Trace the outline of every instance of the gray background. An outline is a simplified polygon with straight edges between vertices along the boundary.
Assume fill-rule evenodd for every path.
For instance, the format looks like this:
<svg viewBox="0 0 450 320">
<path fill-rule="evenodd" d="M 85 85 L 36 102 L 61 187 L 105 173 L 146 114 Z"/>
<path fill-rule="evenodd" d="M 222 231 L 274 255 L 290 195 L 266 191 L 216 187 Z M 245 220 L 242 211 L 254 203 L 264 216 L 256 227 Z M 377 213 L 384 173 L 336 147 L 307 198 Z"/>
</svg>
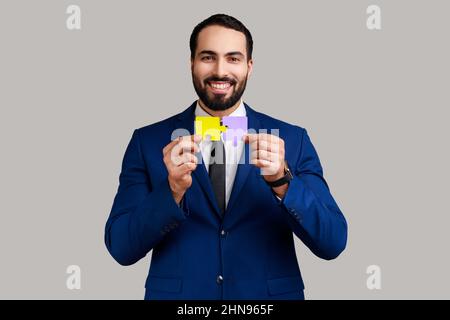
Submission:
<svg viewBox="0 0 450 320">
<path fill-rule="evenodd" d="M 254 72 L 243 99 L 257 110 L 306 128 L 318 152 L 332 193 L 349 221 L 348 249 L 335 261 L 324 261 L 317 258 L 297 239 L 297 251 L 309 299 L 450 298 L 449 215 L 449 89 L 449 1 L 384 1 L 380 0 L 328 1 L 122 1 L 0 0 L 0 139 L 1 143 L 0 190 L 0 298 L 67 299 L 142 299 L 149 258 L 129 267 L 122 267 L 110 257 L 103 242 L 104 228 L 117 188 L 122 157 L 134 129 L 160 120 L 183 110 L 197 98 L 191 83 L 188 40 L 194 26 L 209 15 L 219 12 L 234 15 L 248 26 L 254 37 Z M 382 11 L 382 31 L 369 31 L 366 27 L 366 9 L 369 4 L 378 4 Z M 82 31 L 68 31 L 66 26 L 68 4 L 78 4 L 82 11 Z M 368 290 L 366 286 L 366 267 L 372 264 L 380 265 L 382 273 L 382 290 Z M 72 264 L 81 266 L 81 290 L 67 290 L 66 285 L 66 267 Z"/>
</svg>

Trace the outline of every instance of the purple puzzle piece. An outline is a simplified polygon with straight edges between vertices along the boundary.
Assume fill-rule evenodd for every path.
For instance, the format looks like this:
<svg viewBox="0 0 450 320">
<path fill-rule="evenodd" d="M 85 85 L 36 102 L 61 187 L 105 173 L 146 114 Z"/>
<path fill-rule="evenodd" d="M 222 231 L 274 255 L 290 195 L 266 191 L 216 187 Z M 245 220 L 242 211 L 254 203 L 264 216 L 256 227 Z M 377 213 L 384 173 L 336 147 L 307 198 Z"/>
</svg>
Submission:
<svg viewBox="0 0 450 320">
<path fill-rule="evenodd" d="M 243 135 L 247 133 L 248 127 L 248 121 L 247 117 L 243 116 L 239 117 L 231 116 L 226 116 L 222 118 L 222 125 L 227 126 L 227 130 L 223 133 L 223 137 L 224 141 L 228 141 L 232 140 L 234 146 L 237 146 L 238 141 L 241 140 Z"/>
</svg>

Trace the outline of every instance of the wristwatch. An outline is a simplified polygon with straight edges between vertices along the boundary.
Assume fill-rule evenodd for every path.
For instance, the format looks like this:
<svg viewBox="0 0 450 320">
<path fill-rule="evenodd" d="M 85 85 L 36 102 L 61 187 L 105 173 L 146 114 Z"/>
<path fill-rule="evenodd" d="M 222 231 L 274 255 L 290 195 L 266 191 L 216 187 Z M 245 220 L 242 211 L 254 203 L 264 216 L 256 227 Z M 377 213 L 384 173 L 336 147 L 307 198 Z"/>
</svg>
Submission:
<svg viewBox="0 0 450 320">
<path fill-rule="evenodd" d="M 271 182 L 265 180 L 268 185 L 273 188 L 276 187 L 278 187 L 290 182 L 293 178 L 293 176 L 286 162 L 285 161 L 285 166 L 284 171 L 285 175 L 279 179 Z"/>
</svg>

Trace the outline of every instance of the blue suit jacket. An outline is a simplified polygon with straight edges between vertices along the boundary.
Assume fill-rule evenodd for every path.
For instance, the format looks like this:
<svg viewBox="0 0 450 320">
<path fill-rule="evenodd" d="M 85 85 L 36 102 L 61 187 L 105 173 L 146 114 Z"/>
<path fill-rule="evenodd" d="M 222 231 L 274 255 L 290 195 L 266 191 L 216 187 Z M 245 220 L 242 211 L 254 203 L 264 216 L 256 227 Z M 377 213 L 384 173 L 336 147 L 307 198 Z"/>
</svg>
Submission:
<svg viewBox="0 0 450 320">
<path fill-rule="evenodd" d="M 303 299 L 304 287 L 295 252 L 293 233 L 317 256 L 324 259 L 334 259 L 345 249 L 347 237 L 347 225 L 344 217 L 333 198 L 323 177 L 320 161 L 305 129 L 275 119 L 255 111 L 245 104 L 249 127 L 255 129 L 279 129 L 279 135 L 285 142 L 285 157 L 294 177 L 282 202 L 277 199 L 260 174 L 260 170 L 248 161 L 249 151 L 246 143 L 244 155 L 246 159 L 245 164 L 239 164 L 232 192 L 224 217 L 220 217 L 219 210 L 205 166 L 200 164 L 193 173 L 192 185 L 185 194 L 181 208 L 175 203 L 168 184 L 168 173 L 163 162 L 162 148 L 170 142 L 174 129 L 184 128 L 184 134 L 194 134 L 195 102 L 183 112 L 160 122 L 135 130 L 124 156 L 119 186 L 105 229 L 105 243 L 111 255 L 122 265 L 132 265 L 153 250 L 150 268 L 145 285 L 145 299 Z"/>
</svg>

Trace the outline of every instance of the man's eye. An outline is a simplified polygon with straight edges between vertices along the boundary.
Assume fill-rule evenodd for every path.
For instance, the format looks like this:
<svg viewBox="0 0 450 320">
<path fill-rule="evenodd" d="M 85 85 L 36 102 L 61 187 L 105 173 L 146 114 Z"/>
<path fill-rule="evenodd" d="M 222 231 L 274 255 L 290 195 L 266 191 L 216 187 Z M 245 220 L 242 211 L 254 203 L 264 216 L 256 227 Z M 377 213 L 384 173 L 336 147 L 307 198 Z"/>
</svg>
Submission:
<svg viewBox="0 0 450 320">
<path fill-rule="evenodd" d="M 202 56 L 202 61 L 211 61 L 213 59 L 212 56 L 204 56 L 203 58 Z"/>
<path fill-rule="evenodd" d="M 240 61 L 239 58 L 233 57 L 232 57 L 229 59 L 233 62 L 239 62 Z"/>
</svg>

